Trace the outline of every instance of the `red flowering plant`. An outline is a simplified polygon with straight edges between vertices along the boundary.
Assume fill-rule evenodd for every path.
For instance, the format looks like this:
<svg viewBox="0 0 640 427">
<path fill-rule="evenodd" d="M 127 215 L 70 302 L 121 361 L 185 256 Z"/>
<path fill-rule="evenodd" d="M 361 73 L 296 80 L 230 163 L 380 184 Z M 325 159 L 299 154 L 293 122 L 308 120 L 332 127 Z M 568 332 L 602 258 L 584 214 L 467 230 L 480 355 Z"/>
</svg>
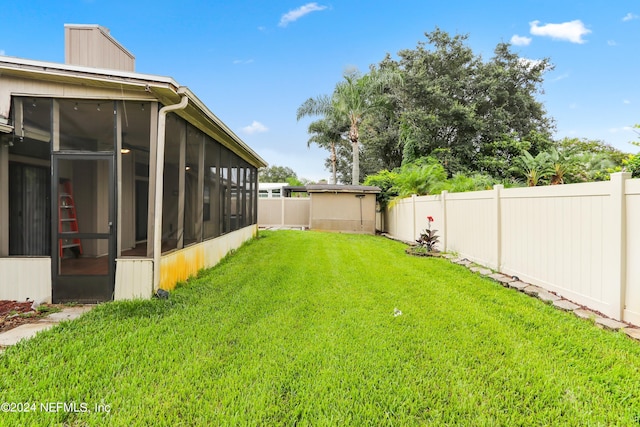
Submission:
<svg viewBox="0 0 640 427">
<path fill-rule="evenodd" d="M 431 228 L 431 224 L 434 220 L 432 216 L 427 216 L 428 224 L 426 229 L 420 233 L 420 237 L 416 241 L 420 247 L 424 248 L 428 252 L 432 252 L 436 251 L 436 245 L 439 241 L 439 236 L 435 234 L 438 231 Z"/>
</svg>

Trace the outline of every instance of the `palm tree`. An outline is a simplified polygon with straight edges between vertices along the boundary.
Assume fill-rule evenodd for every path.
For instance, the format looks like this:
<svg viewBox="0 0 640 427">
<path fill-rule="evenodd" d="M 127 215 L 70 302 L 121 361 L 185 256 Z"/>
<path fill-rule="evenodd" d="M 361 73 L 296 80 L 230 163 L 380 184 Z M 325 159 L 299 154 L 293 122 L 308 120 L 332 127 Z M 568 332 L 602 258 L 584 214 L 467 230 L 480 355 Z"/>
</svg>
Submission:
<svg viewBox="0 0 640 427">
<path fill-rule="evenodd" d="M 337 184 L 337 167 L 336 144 L 340 143 L 343 139 L 343 135 L 347 132 L 349 126 L 346 122 L 340 123 L 337 117 L 330 115 L 323 119 L 312 122 L 309 126 L 308 131 L 311 136 L 307 143 L 308 148 L 313 142 L 320 147 L 330 150 L 330 158 L 332 169 L 332 184 Z"/>
<path fill-rule="evenodd" d="M 526 180 L 527 186 L 537 186 L 542 181 L 554 173 L 552 162 L 549 153 L 545 152 L 540 152 L 534 157 L 525 149 L 521 155 L 515 159 L 515 165 L 510 169 L 524 176 Z"/>
<path fill-rule="evenodd" d="M 338 117 L 345 117 L 349 123 L 348 138 L 352 146 L 352 185 L 359 185 L 359 127 L 364 117 L 374 111 L 388 107 L 388 101 L 383 95 L 384 89 L 394 82 L 401 82 L 401 77 L 399 73 L 391 72 L 382 72 L 373 70 L 368 74 L 363 76 L 357 71 L 348 72 L 344 74 L 344 81 L 338 83 L 331 97 L 324 95 L 314 98 L 307 99 L 297 110 L 297 119 L 307 116 L 321 115 L 326 117 L 334 114 Z"/>
</svg>

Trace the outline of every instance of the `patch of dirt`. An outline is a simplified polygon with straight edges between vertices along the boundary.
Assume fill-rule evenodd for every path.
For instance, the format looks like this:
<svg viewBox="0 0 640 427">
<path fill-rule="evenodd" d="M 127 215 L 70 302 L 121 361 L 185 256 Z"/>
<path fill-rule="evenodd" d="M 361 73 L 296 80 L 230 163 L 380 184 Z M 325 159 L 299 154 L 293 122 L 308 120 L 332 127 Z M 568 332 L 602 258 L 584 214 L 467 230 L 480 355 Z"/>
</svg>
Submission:
<svg viewBox="0 0 640 427">
<path fill-rule="evenodd" d="M 50 304 L 42 304 L 41 307 L 44 307 L 40 311 L 32 309 L 32 302 L 23 302 L 0 300 L 0 333 L 14 328 L 23 324 L 36 322 L 56 310 L 49 310 L 46 308 L 52 308 L 57 306 Z"/>
</svg>

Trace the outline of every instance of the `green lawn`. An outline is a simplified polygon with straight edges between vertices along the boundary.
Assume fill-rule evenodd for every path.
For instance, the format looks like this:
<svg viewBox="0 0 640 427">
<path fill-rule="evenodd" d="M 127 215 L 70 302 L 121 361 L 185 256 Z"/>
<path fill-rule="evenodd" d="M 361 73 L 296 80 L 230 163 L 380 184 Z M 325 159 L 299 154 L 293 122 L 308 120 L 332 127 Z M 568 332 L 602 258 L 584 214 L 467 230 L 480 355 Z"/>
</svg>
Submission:
<svg viewBox="0 0 640 427">
<path fill-rule="evenodd" d="M 361 426 L 462 425 L 468 426 L 521 425 L 635 425 L 640 417 L 640 345 L 622 334 L 598 330 L 593 324 L 443 260 L 411 257 L 403 253 L 404 245 L 378 237 L 308 232 L 264 232 L 220 264 L 173 292 L 169 300 L 110 303 L 100 306 L 76 322 L 66 323 L 0 355 L 0 402 L 36 402 L 35 413 L 0 413 L 0 425 L 142 426 L 291 425 Z M 76 404 L 76 413 L 59 406 L 56 402 Z M 396 307 L 403 314 L 394 317 Z"/>
</svg>

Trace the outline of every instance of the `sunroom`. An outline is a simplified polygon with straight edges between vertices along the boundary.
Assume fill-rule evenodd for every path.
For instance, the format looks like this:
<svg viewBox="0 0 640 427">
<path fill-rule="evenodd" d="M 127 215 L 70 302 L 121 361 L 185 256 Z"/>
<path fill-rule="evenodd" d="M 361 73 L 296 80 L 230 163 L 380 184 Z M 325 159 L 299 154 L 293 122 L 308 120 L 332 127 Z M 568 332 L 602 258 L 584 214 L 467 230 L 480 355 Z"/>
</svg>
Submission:
<svg viewBox="0 0 640 427">
<path fill-rule="evenodd" d="M 157 288 L 170 289 L 178 282 L 219 261 L 228 252 L 254 236 L 257 231 L 257 169 L 267 164 L 221 121 L 187 88 L 179 85 L 171 78 L 133 73 L 132 55 L 116 42 L 102 26 L 65 26 L 67 45 L 66 64 L 48 63 L 0 56 L 0 299 L 91 302 L 128 298 L 149 298 Z M 99 60 L 90 58 L 97 48 Z M 104 58 L 115 58 L 105 65 Z"/>
</svg>

